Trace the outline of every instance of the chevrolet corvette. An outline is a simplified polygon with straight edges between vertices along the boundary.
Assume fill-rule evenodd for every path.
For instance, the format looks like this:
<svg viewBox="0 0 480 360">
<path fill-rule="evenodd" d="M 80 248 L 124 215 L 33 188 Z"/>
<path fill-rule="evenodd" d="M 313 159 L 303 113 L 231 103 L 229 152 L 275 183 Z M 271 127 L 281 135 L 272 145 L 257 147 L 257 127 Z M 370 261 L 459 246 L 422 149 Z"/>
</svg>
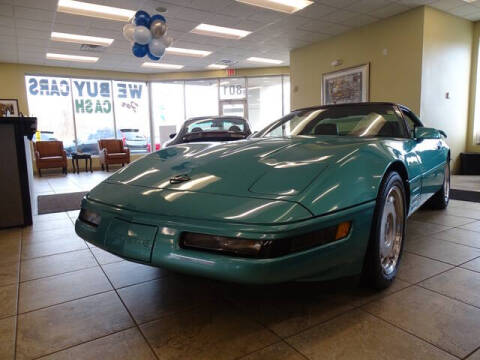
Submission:
<svg viewBox="0 0 480 360">
<path fill-rule="evenodd" d="M 450 151 L 443 131 L 425 127 L 412 111 L 401 105 L 390 103 L 361 103 L 311 107 L 295 110 L 247 139 L 230 142 L 192 142 L 171 146 L 148 155 L 121 169 L 90 191 L 83 200 L 75 231 L 79 236 L 94 245 L 128 260 L 165 268 L 180 272 L 233 282 L 262 284 L 290 281 L 317 281 L 360 274 L 372 287 L 385 288 L 391 284 L 399 268 L 405 236 L 407 218 L 424 204 L 439 209 L 447 208 L 449 200 L 450 178 Z"/>
</svg>

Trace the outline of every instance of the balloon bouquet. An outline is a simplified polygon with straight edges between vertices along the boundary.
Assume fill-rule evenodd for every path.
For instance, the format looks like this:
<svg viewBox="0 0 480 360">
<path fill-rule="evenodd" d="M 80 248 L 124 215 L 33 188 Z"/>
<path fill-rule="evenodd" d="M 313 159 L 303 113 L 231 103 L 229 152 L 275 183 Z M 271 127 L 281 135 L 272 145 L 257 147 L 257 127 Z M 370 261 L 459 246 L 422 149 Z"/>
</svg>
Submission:
<svg viewBox="0 0 480 360">
<path fill-rule="evenodd" d="M 172 44 L 173 40 L 172 38 L 166 35 L 167 29 L 166 20 L 164 16 L 157 14 L 151 16 L 146 12 L 142 10 L 138 10 L 129 24 L 124 25 L 123 32 L 124 38 L 133 43 L 132 51 L 135 56 L 141 58 L 146 55 L 152 60 L 156 61 L 161 59 L 164 53 L 166 48 Z"/>
</svg>

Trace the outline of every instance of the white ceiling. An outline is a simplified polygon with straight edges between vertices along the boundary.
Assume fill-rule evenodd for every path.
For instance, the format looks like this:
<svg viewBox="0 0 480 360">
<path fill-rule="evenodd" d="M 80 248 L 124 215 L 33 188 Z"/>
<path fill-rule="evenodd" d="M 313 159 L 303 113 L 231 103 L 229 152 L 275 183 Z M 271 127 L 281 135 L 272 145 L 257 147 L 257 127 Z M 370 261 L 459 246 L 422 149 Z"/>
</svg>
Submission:
<svg viewBox="0 0 480 360">
<path fill-rule="evenodd" d="M 462 0 L 315 0 L 314 4 L 292 15 L 285 14 L 239 3 L 233 0 L 103 0 L 97 1 L 87 0 L 91 2 L 135 10 L 143 9 L 153 14 L 155 7 L 162 6 L 168 9 L 166 16 L 170 35 L 175 39 L 174 46 L 178 47 L 214 51 L 208 57 L 200 58 L 166 55 L 161 62 L 184 65 L 182 71 L 205 70 L 207 65 L 225 59 L 238 61 L 235 67 L 241 68 L 262 66 L 244 61 L 250 56 L 263 57 L 284 60 L 283 65 L 289 65 L 289 51 L 352 29 L 405 11 L 411 8 L 426 4 L 471 20 L 480 20 L 480 0 L 469 4 Z M 141 68 L 140 64 L 148 58 L 138 59 L 131 54 L 131 45 L 121 37 L 124 23 L 56 12 L 57 0 L 0 0 L 0 62 L 6 62 L 136 72 L 166 72 L 162 70 Z M 49 41 L 51 31 L 115 38 L 114 43 L 99 55 L 100 59 L 95 65 L 44 59 L 46 52 L 54 52 L 81 55 L 93 55 L 79 50 L 79 45 Z M 200 22 L 252 31 L 250 35 L 240 40 L 231 40 L 193 34 L 189 32 Z"/>
</svg>

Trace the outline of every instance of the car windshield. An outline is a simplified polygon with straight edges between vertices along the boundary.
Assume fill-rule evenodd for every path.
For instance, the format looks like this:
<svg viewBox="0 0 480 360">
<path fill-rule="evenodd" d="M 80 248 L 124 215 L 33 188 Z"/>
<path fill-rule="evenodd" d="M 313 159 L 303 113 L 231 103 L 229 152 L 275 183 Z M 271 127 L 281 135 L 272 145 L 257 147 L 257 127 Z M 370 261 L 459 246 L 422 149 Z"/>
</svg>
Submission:
<svg viewBox="0 0 480 360">
<path fill-rule="evenodd" d="M 145 137 L 141 134 L 140 134 L 138 129 L 121 129 L 120 131 L 123 136 L 124 136 L 126 140 L 143 140 Z"/>
<path fill-rule="evenodd" d="M 406 131 L 401 119 L 400 119 L 392 105 L 384 104 L 370 104 L 366 105 L 336 106 L 313 109 L 299 110 L 291 113 L 270 125 L 254 136 L 257 137 L 276 137 L 299 136 L 318 136 L 322 135 L 337 136 L 368 137 L 407 137 Z"/>
<path fill-rule="evenodd" d="M 186 130 L 186 134 L 194 133 L 199 132 L 215 132 L 219 131 L 244 132 L 245 130 L 245 122 L 243 119 L 229 118 L 208 118 L 195 121 L 187 125 Z"/>
</svg>

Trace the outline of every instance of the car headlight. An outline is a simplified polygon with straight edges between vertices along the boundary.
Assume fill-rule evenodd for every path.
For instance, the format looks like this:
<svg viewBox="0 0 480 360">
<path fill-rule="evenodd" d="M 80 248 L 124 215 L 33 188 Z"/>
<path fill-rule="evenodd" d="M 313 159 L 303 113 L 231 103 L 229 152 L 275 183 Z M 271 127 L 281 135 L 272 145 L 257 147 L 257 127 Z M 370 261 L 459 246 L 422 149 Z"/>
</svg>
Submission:
<svg viewBox="0 0 480 360">
<path fill-rule="evenodd" d="M 98 213 L 82 208 L 79 215 L 79 219 L 84 222 L 92 226 L 96 227 L 100 224 L 101 218 L 101 217 Z"/>
<path fill-rule="evenodd" d="M 342 222 L 340 224 L 309 233 L 294 237 L 272 240 L 256 240 L 241 238 L 235 238 L 204 234 L 187 232 L 182 233 L 180 240 L 180 246 L 183 248 L 209 251 L 242 257 L 259 258 L 272 258 L 306 250 L 340 240 L 348 236 L 351 228 L 351 222 Z"/>
</svg>

